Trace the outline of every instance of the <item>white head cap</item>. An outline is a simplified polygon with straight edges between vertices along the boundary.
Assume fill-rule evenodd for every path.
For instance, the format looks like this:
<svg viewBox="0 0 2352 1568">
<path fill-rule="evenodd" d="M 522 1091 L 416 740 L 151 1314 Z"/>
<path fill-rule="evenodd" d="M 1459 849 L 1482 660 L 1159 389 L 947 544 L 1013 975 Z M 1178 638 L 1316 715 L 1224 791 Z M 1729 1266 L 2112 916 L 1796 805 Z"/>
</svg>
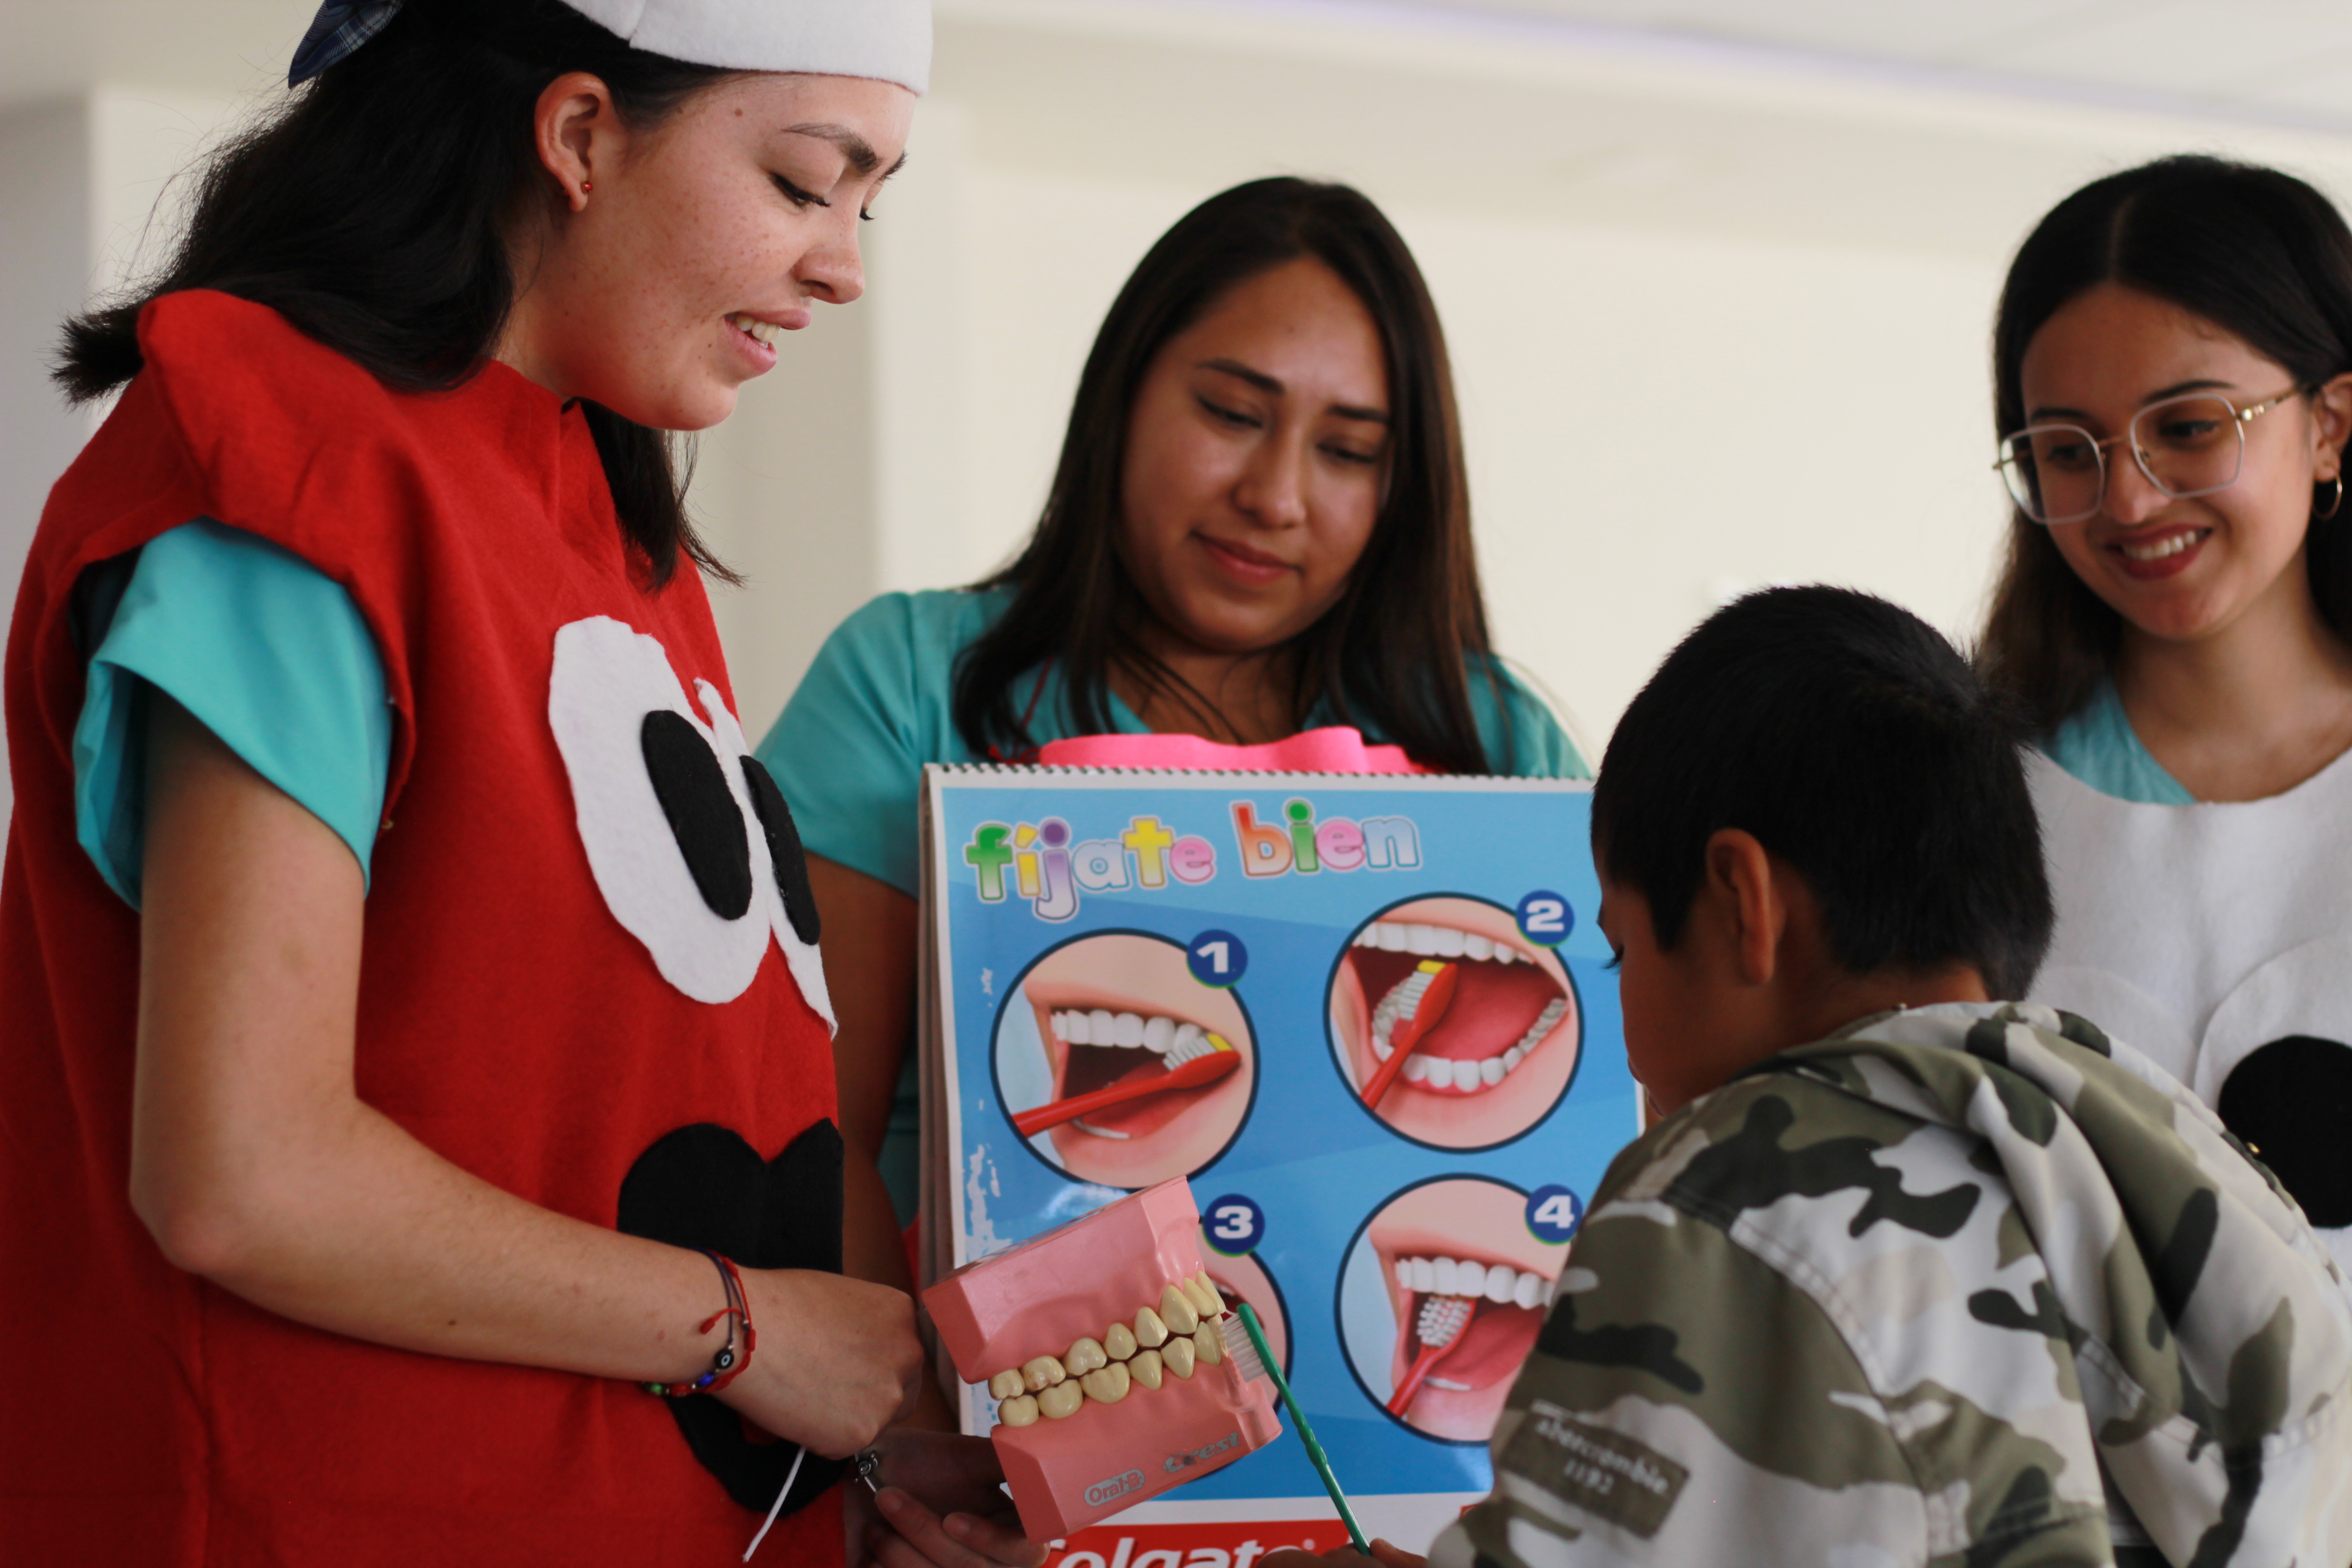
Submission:
<svg viewBox="0 0 2352 1568">
<path fill-rule="evenodd" d="M 930 0 L 564 0 L 568 5 L 635 47 L 691 63 L 735 69 L 802 72 L 868 78 L 900 84 L 919 94 L 928 89 L 931 47 Z"/>
<path fill-rule="evenodd" d="M 927 90 L 931 50 L 930 0 L 562 0 L 566 5 L 634 47 L 694 64 L 730 69 L 855 76 L 896 83 L 919 94 Z M 405 0 L 324 0 L 289 69 L 289 87 L 309 79 L 365 45 L 399 12 Z"/>
</svg>

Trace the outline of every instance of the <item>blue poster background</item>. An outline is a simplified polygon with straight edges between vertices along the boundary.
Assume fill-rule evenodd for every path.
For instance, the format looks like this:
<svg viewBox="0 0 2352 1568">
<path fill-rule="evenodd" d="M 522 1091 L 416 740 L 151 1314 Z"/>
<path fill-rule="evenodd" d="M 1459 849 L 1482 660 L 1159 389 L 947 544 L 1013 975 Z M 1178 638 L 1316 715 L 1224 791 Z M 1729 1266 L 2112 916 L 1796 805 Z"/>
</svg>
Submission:
<svg viewBox="0 0 2352 1568">
<path fill-rule="evenodd" d="M 1589 786 L 1526 781 L 1260 775 L 1058 773 L 1050 770 L 935 769 L 930 779 L 938 983 L 955 1091 L 946 1129 L 955 1200 L 954 1262 L 971 1262 L 1119 1198 L 1123 1190 L 1074 1181 L 1019 1137 L 1000 1100 L 1000 1071 L 1036 1080 L 1005 1085 L 1018 1106 L 1043 1097 L 1044 1051 L 1019 982 L 1039 957 L 1081 935 L 1115 931 L 1150 933 L 1189 946 L 1204 931 L 1227 933 L 1246 951 L 1246 971 L 1235 986 L 1258 1052 L 1254 1100 L 1237 1136 L 1190 1181 L 1203 1208 L 1231 1194 L 1263 1215 L 1255 1256 L 1276 1281 L 1290 1327 L 1289 1377 L 1345 1488 L 1362 1495 L 1483 1491 L 1491 1479 L 1484 1445 L 1430 1438 L 1386 1415 L 1384 1368 L 1370 1387 L 1341 1345 L 1350 1321 L 1360 1340 L 1372 1318 L 1394 1332 L 1376 1260 L 1357 1242 L 1368 1218 L 1401 1191 L 1440 1177 L 1477 1176 L 1528 1193 L 1565 1186 L 1581 1211 L 1611 1159 L 1637 1131 L 1637 1092 L 1625 1063 L 1614 974 L 1594 918 L 1600 895 L 1589 852 Z M 1326 997 L 1352 936 L 1380 911 L 1406 900 L 1454 894 L 1514 910 L 1538 891 L 1568 902 L 1570 931 L 1559 947 L 1583 1018 L 1580 1061 L 1564 1098 L 1527 1133 L 1475 1152 L 1425 1146 L 1401 1137 L 1362 1108 L 1334 1058 Z M 1111 837 L 1145 816 L 1214 847 L 1216 872 L 1204 882 L 1082 893 L 1068 919 L 1045 921 L 1014 887 L 990 902 L 963 852 L 982 826 L 1066 823 L 1069 842 Z M 1406 816 L 1418 827 L 1419 867 L 1244 875 L 1232 807 L 1245 801 L 1259 823 L 1281 823 L 1291 801 L 1308 801 L 1318 820 Z M 1185 1489 L 1186 1499 L 1306 1497 L 1321 1489 L 1300 1444 L 1284 1440 Z"/>
</svg>

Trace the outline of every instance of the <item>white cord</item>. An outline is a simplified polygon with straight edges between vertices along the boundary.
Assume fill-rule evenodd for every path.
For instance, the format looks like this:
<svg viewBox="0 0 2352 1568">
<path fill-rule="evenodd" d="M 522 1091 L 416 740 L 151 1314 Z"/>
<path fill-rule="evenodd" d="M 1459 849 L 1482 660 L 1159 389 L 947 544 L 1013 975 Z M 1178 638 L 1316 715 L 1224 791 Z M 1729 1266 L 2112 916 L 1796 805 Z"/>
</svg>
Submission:
<svg viewBox="0 0 2352 1568">
<path fill-rule="evenodd" d="M 749 1562 L 777 1519 L 805 1458 L 807 1451 L 804 1445 L 797 1454 L 789 1470 L 785 1480 L 759 1531 L 743 1554 L 742 1561 Z"/>
</svg>

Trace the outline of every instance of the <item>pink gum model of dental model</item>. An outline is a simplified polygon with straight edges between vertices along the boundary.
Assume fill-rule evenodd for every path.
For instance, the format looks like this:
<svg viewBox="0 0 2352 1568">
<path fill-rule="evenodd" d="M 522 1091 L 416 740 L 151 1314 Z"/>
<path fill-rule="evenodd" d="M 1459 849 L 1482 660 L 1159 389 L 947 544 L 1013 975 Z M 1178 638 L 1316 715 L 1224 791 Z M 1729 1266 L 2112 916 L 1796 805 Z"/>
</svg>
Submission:
<svg viewBox="0 0 2352 1568">
<path fill-rule="evenodd" d="M 1197 1205 L 1181 1177 L 1145 1189 L 1060 1228 L 952 1272 L 925 1291 L 922 1299 L 961 1378 L 987 1384 L 999 1404 L 993 1439 L 1026 1535 L 1034 1542 L 1061 1538 L 1265 1447 L 1282 1433 L 1267 1382 L 1244 1378 L 1222 1342 L 1222 1302 L 1199 1257 Z"/>
</svg>

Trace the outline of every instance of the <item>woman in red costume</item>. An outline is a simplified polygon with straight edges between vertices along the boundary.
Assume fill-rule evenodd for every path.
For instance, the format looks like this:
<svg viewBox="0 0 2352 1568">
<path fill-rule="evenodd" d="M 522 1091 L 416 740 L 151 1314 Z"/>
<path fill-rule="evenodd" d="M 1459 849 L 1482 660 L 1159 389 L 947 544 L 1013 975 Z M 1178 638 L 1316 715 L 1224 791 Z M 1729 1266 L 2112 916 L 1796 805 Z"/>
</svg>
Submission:
<svg viewBox="0 0 2352 1568">
<path fill-rule="evenodd" d="M 303 40 L 288 104 L 211 163 L 185 242 L 153 291 L 70 324 L 60 379 L 79 398 L 121 387 L 121 402 L 50 498 L 8 635 L 5 700 L 16 803 L 0 899 L 0 1556 L 16 1563 L 733 1562 L 772 1507 L 774 1561 L 838 1561 L 843 1467 L 905 1409 L 921 1363 L 908 1297 L 840 1276 L 840 1168 L 818 925 L 789 807 L 740 736 L 699 573 L 723 574 L 688 526 L 667 434 L 715 425 L 814 308 L 862 291 L 856 227 L 898 161 L 929 56 L 926 0 L 336 0 Z M 984 1447 L 945 1437 L 882 1446 L 881 1525 L 850 1527 L 888 1562 L 1035 1561 L 995 1512 Z"/>
</svg>

